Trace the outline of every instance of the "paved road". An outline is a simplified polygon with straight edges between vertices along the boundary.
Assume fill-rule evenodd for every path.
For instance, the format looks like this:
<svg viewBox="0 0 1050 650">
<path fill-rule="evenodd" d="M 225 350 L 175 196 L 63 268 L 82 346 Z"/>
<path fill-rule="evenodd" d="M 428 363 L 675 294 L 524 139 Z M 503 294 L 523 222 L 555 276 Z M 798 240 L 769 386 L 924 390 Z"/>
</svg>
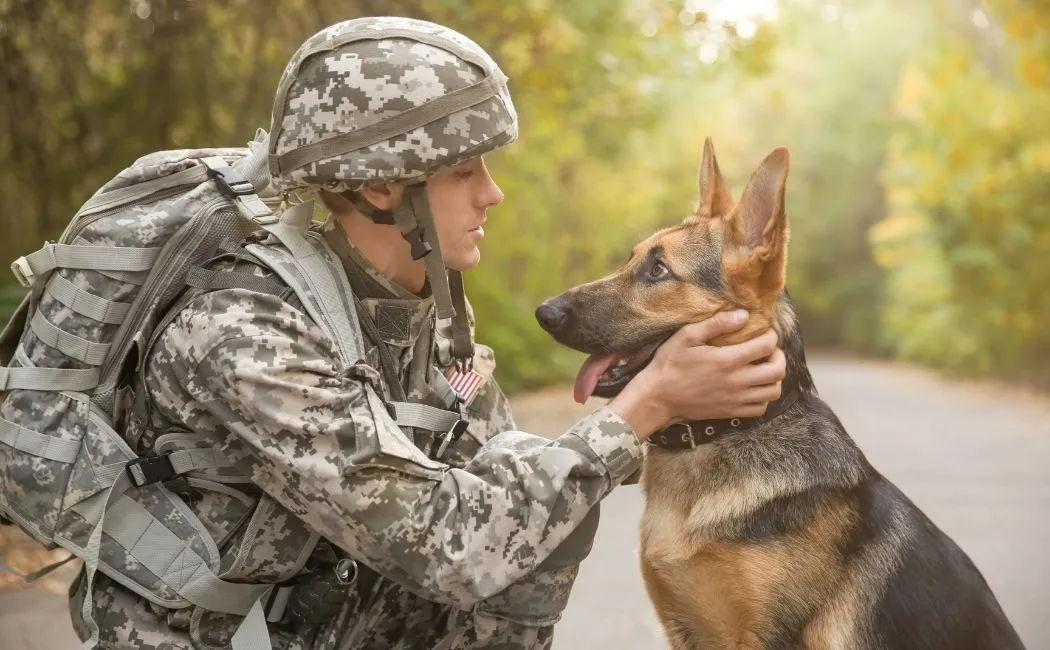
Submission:
<svg viewBox="0 0 1050 650">
<path fill-rule="evenodd" d="M 873 464 L 898 486 L 967 552 L 981 569 L 1030 650 L 1050 650 L 1050 398 L 1021 394 L 989 385 L 948 382 L 913 368 L 814 355 L 809 364 L 822 396 L 831 405 Z M 606 499 L 594 549 L 584 564 L 554 645 L 556 650 L 596 650 L 602 647 L 660 650 L 666 647 L 636 569 L 636 525 L 643 507 L 639 489 L 625 486 Z M 532 412 L 521 409 L 522 429 L 534 421 Z"/>
<path fill-rule="evenodd" d="M 819 389 L 875 465 L 895 482 L 969 553 L 988 579 L 1030 650 L 1050 650 L 1050 398 L 979 384 L 948 382 L 913 368 L 822 356 L 810 361 Z M 636 526 L 643 508 L 638 487 L 624 487 L 606 500 L 595 548 L 583 567 L 555 641 L 555 650 L 595 650 L 606 647 L 639 650 L 661 650 L 666 647 L 636 570 Z M 64 650 L 73 646 L 62 599 L 37 590 L 0 593 L 0 646 L 6 650 Z M 520 397 L 514 405 L 523 429 L 545 434 L 558 434 L 583 411 L 570 402 L 568 389 Z"/>
</svg>

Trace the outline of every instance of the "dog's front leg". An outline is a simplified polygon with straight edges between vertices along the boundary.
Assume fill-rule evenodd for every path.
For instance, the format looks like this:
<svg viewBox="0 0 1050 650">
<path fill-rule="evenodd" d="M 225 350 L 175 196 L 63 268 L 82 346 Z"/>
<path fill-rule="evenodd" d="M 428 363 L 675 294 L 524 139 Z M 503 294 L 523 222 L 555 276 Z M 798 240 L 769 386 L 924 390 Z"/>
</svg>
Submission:
<svg viewBox="0 0 1050 650">
<path fill-rule="evenodd" d="M 672 650 L 701 650 L 695 643 L 695 639 L 692 631 L 676 613 L 677 609 L 671 593 L 652 564 L 647 561 L 643 554 L 641 561 L 641 572 L 648 596 L 658 616 Z"/>
</svg>

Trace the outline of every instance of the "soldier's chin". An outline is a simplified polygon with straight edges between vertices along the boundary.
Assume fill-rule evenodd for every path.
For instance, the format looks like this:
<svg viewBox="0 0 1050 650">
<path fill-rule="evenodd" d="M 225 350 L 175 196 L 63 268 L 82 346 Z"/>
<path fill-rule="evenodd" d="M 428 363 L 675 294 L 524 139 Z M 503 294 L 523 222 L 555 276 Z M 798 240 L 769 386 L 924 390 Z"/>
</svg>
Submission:
<svg viewBox="0 0 1050 650">
<path fill-rule="evenodd" d="M 444 254 L 445 260 L 444 261 L 446 268 L 451 270 L 463 272 L 468 271 L 474 268 L 480 263 L 481 255 L 479 248 L 475 245 L 469 249 L 461 252 L 458 251 L 453 254 Z"/>
</svg>

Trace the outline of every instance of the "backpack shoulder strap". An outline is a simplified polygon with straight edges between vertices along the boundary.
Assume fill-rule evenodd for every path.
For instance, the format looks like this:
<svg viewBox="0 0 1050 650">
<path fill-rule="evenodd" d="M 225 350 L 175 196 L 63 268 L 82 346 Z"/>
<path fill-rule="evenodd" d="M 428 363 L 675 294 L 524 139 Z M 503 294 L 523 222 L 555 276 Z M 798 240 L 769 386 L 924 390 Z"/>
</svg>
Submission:
<svg viewBox="0 0 1050 650">
<path fill-rule="evenodd" d="M 249 244 L 245 248 L 264 263 L 294 292 L 311 318 L 321 326 L 333 341 L 346 368 L 352 366 L 365 355 L 361 327 L 351 300 L 352 290 L 339 262 L 321 238 L 307 231 L 312 210 L 312 203 L 303 203 L 286 211 L 279 222 L 262 226 L 271 236 L 282 244 L 287 253 L 275 247 L 262 244 Z"/>
<path fill-rule="evenodd" d="M 307 230 L 312 220 L 313 202 L 307 202 L 296 205 L 281 214 L 280 219 L 272 218 L 268 207 L 254 194 L 245 194 L 244 201 L 238 201 L 238 206 L 246 217 L 251 219 L 284 246 L 285 252 L 276 247 L 257 243 L 248 245 L 244 248 L 271 269 L 294 293 L 312 319 L 322 327 L 334 343 L 345 366 L 350 368 L 365 355 L 364 337 L 353 300 L 353 292 L 341 263 L 321 235 Z M 422 428 L 445 433 L 444 447 L 452 437 L 460 434 L 466 425 L 458 403 L 454 401 L 455 410 L 441 409 L 423 404 L 396 401 L 389 404 L 390 414 L 399 426 Z M 221 158 L 203 159 L 205 163 L 225 180 L 233 183 L 248 182 Z"/>
</svg>

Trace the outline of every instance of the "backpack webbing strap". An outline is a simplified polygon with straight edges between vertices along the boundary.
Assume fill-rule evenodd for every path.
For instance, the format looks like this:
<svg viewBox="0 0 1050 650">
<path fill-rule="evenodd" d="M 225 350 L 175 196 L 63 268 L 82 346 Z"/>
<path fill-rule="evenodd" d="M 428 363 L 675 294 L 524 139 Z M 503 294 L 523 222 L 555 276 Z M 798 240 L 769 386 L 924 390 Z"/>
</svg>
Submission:
<svg viewBox="0 0 1050 650">
<path fill-rule="evenodd" d="M 155 193 L 185 185 L 196 185 L 207 179 L 207 169 L 198 166 L 194 166 L 181 171 L 147 181 L 97 194 L 89 199 L 76 214 L 78 218 L 128 204 L 145 198 Z"/>
<path fill-rule="evenodd" d="M 111 346 L 111 343 L 98 343 L 92 342 L 65 331 L 49 322 L 41 311 L 36 311 L 30 323 L 30 327 L 34 334 L 45 344 L 60 351 L 67 356 L 88 364 L 98 366 L 102 364 Z"/>
<path fill-rule="evenodd" d="M 223 194 L 234 201 L 239 211 L 246 217 L 260 225 L 276 223 L 278 219 L 259 197 L 255 186 L 252 181 L 242 175 L 239 167 L 232 167 L 220 156 L 201 157 L 201 162 L 206 166 L 208 173 L 216 182 Z M 251 161 L 246 162 L 242 159 L 244 166 L 251 166 Z"/>
<path fill-rule="evenodd" d="M 446 410 L 420 403 L 402 402 L 391 401 L 386 403 L 390 414 L 399 426 L 419 428 L 436 432 L 448 432 L 462 420 L 458 412 Z"/>
<path fill-rule="evenodd" d="M 458 409 L 462 401 L 460 394 L 452 386 L 444 374 L 432 365 L 430 375 L 430 383 L 432 388 L 448 409 L 454 408 Z"/>
<path fill-rule="evenodd" d="M 218 448 L 193 448 L 173 451 L 139 458 L 126 464 L 126 470 L 131 473 L 132 482 L 137 487 L 170 480 L 191 472 L 197 472 L 218 469 L 239 469 L 228 461 L 224 453 Z M 96 469 L 96 475 L 100 475 L 103 469 Z"/>
<path fill-rule="evenodd" d="M 0 392 L 17 389 L 24 390 L 51 391 L 86 391 L 98 385 L 100 368 L 82 369 L 23 367 L 0 367 Z"/>
<path fill-rule="evenodd" d="M 31 287 L 37 277 L 45 275 L 57 268 L 84 269 L 107 271 L 146 271 L 151 269 L 160 252 L 161 248 L 141 248 L 59 244 L 49 243 L 33 253 L 18 258 L 11 264 L 11 268 L 18 282 L 25 288 Z"/>
<path fill-rule="evenodd" d="M 148 276 L 148 272 L 144 271 L 109 271 L 96 269 L 95 271 L 99 274 L 117 281 L 138 286 L 144 285 Z"/>
<path fill-rule="evenodd" d="M 279 223 L 263 227 L 288 249 L 294 273 L 284 262 L 283 256 L 266 246 L 255 244 L 248 245 L 248 250 L 262 261 L 292 289 L 309 315 L 330 336 L 347 368 L 353 365 L 363 356 L 363 344 L 360 326 L 352 307 L 345 302 L 352 293 L 342 269 L 324 259 L 298 226 L 288 223 Z M 309 204 L 300 204 L 289 211 L 300 210 L 308 214 L 312 208 Z"/>
<path fill-rule="evenodd" d="M 4 419 L 0 418 L 0 442 L 24 453 L 62 463 L 74 463 L 80 448 L 80 442 L 61 438 L 36 432 Z"/>
<path fill-rule="evenodd" d="M 187 272 L 186 283 L 190 287 L 207 290 L 215 290 L 240 288 L 259 293 L 271 294 L 283 299 L 289 298 L 293 291 L 283 284 L 271 278 L 257 276 L 252 274 L 230 271 L 221 271 L 213 269 L 194 267 Z"/>
<path fill-rule="evenodd" d="M 103 323 L 112 324 L 121 324 L 124 320 L 131 307 L 130 303 L 120 302 L 108 300 L 78 287 L 60 274 L 53 274 L 46 287 L 45 293 L 75 312 L 79 314 Z"/>
</svg>

